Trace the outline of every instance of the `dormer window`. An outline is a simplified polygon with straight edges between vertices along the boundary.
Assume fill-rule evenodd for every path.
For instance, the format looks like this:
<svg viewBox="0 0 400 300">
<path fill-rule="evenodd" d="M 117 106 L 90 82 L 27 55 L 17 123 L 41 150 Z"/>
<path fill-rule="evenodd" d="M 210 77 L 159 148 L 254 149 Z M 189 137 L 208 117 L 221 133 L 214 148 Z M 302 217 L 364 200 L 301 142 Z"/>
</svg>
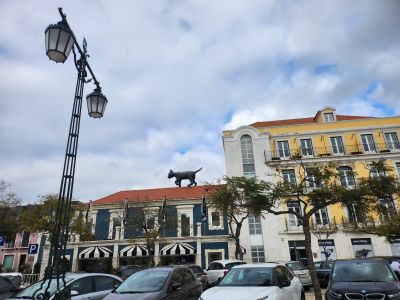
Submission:
<svg viewBox="0 0 400 300">
<path fill-rule="evenodd" d="M 324 122 L 333 122 L 335 121 L 333 112 L 327 112 L 329 113 L 325 113 L 323 114 L 324 118 Z"/>
</svg>

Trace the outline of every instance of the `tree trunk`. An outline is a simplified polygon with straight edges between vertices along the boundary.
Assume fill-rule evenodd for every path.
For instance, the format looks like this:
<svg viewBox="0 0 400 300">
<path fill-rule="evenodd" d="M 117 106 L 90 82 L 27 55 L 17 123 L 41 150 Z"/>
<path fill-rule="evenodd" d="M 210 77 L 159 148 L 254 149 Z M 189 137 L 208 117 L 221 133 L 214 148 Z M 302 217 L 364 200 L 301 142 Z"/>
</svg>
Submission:
<svg viewBox="0 0 400 300">
<path fill-rule="evenodd" d="M 305 238 L 305 247 L 307 256 L 308 266 L 308 267 L 312 281 L 314 290 L 315 300 L 323 300 L 321 290 L 316 271 L 314 263 L 312 250 L 311 243 L 311 232 L 310 227 L 309 220 L 307 217 L 303 218 L 303 230 Z"/>
<path fill-rule="evenodd" d="M 243 254 L 242 249 L 240 243 L 240 236 L 241 228 L 242 224 L 240 223 L 238 224 L 236 224 L 236 228 L 234 237 L 235 241 L 235 258 L 239 260 L 243 260 Z"/>
</svg>

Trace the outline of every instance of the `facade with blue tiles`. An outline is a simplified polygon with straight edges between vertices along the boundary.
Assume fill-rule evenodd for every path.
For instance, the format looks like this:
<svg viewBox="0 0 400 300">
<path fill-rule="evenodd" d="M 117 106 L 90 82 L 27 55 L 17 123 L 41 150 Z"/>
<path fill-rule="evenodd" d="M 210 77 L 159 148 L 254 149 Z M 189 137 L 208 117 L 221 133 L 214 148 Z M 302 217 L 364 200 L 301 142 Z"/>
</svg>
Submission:
<svg viewBox="0 0 400 300">
<path fill-rule="evenodd" d="M 212 261 L 219 259 L 225 259 L 234 258 L 234 244 L 229 238 L 227 218 L 224 214 L 207 205 L 203 208 L 202 195 L 207 193 L 202 185 L 195 187 L 181 187 L 140 190 L 122 191 L 91 202 L 90 209 L 87 214 L 92 226 L 93 240 L 84 242 L 79 241 L 79 237 L 75 237 L 75 242 L 68 243 L 67 256 L 69 263 L 70 271 L 103 272 L 110 272 L 114 268 L 128 264 L 147 265 L 151 253 L 155 265 L 184 264 L 191 263 L 196 264 L 204 268 Z M 166 201 L 166 218 L 164 218 L 165 225 L 150 249 L 146 246 L 144 231 L 131 226 L 132 220 L 138 213 L 138 208 L 146 208 L 146 218 L 153 218 L 152 223 L 162 222 L 162 209 L 164 197 Z M 48 251 L 44 252 L 43 265 L 47 259 Z"/>
</svg>

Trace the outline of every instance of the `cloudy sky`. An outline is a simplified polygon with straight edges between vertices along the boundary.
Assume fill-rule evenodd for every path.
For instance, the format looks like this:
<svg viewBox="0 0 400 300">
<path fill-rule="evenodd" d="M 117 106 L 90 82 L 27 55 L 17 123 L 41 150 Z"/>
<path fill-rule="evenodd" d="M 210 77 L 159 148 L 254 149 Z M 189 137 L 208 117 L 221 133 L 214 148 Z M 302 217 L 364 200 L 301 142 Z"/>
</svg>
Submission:
<svg viewBox="0 0 400 300">
<path fill-rule="evenodd" d="M 103 119 L 88 118 L 85 105 L 81 126 L 74 192 L 74 198 L 84 201 L 101 197 L 125 189 L 174 186 L 173 181 L 167 179 L 168 170 L 193 170 L 203 167 L 197 178 L 198 183 L 214 181 L 225 172 L 221 134 L 224 129 L 231 129 L 257 121 L 313 116 L 317 110 L 327 106 L 336 107 L 338 113 L 377 116 L 400 115 L 400 1 L 343 1 L 260 0 L 144 1 L 139 0 L 35 1 L 18 1 L 0 0 L 0 178 L 12 183 L 12 188 L 24 202 L 34 202 L 38 195 L 58 192 L 61 176 L 76 79 L 76 72 L 71 55 L 65 64 L 55 64 L 45 56 L 44 31 L 47 26 L 60 20 L 57 7 L 62 6 L 78 40 L 87 39 L 90 63 L 109 101 Z M 85 86 L 84 96 L 91 92 L 94 86 L 90 83 Z"/>
</svg>

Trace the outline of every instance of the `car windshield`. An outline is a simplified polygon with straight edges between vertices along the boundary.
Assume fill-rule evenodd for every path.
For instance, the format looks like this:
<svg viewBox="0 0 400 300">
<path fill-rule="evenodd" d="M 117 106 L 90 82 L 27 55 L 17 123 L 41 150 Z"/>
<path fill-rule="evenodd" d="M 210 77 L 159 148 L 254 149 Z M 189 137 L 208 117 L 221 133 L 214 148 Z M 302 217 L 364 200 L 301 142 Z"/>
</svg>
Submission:
<svg viewBox="0 0 400 300">
<path fill-rule="evenodd" d="M 230 263 L 227 263 L 224 268 L 229 270 L 233 267 L 238 265 L 247 264 L 244 262 L 234 262 Z"/>
<path fill-rule="evenodd" d="M 48 280 L 44 281 L 46 282 L 40 281 L 26 288 L 20 292 L 14 295 L 13 298 L 22 298 L 27 299 L 32 298 L 35 293 L 35 297 L 37 300 L 38 295 L 44 292 L 46 289 L 48 285 L 49 281 Z M 51 296 L 52 295 L 56 292 L 57 288 L 57 280 L 53 279 L 50 281 L 50 285 L 48 291 L 49 292 Z M 63 287 L 63 280 L 59 280 L 59 287 Z M 65 278 L 65 282 L 67 283 L 73 279 L 71 278 Z"/>
<path fill-rule="evenodd" d="M 218 286 L 269 286 L 274 285 L 273 276 L 273 268 L 267 267 L 255 267 L 253 268 L 234 268 L 230 270 L 222 280 Z"/>
<path fill-rule="evenodd" d="M 139 267 L 129 267 L 131 268 L 122 269 L 120 273 L 121 273 L 121 276 L 123 276 L 127 277 L 140 270 L 142 269 Z"/>
<path fill-rule="evenodd" d="M 291 262 L 286 264 L 287 267 L 294 271 L 306 270 L 307 268 L 300 262 Z"/>
<path fill-rule="evenodd" d="M 336 262 L 333 269 L 332 274 L 332 280 L 342 282 L 371 282 L 390 281 L 394 281 L 395 278 L 387 264 L 383 262 L 378 262 L 365 260 L 361 262 Z"/>
<path fill-rule="evenodd" d="M 114 292 L 117 293 L 142 293 L 159 291 L 164 287 L 170 273 L 170 270 L 163 270 L 151 269 L 137 272 L 132 275 L 125 280 Z"/>
</svg>

